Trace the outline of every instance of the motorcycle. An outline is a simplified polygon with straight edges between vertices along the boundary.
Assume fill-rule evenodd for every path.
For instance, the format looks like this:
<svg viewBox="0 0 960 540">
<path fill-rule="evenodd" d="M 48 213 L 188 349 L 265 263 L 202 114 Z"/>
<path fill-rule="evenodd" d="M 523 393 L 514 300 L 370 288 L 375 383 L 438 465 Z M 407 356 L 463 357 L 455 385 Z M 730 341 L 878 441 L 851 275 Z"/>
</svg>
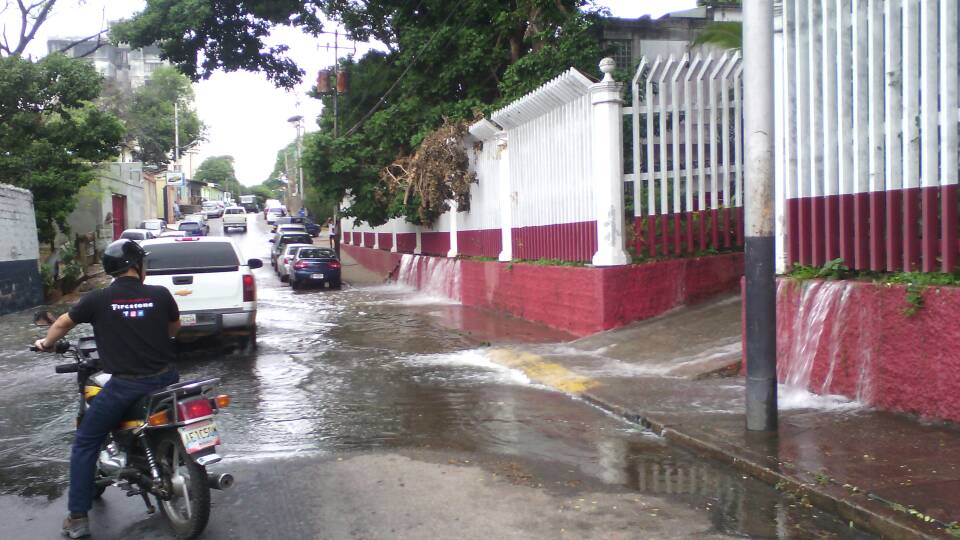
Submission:
<svg viewBox="0 0 960 540">
<path fill-rule="evenodd" d="M 221 442 L 214 416 L 231 402 L 229 395 L 213 393 L 220 379 L 211 378 L 177 383 L 145 396 L 126 411 L 120 424 L 106 439 L 99 454 L 94 492 L 95 498 L 100 498 L 108 486 L 118 486 L 129 497 L 140 495 L 150 515 L 157 510 L 149 498 L 152 494 L 178 538 L 191 539 L 201 534 L 208 522 L 211 505 L 210 489 L 224 490 L 232 486 L 234 478 L 228 473 L 209 475 L 205 468 L 223 459 L 216 451 Z M 107 383 L 111 375 L 101 372 L 95 341 L 91 336 L 79 339 L 75 344 L 62 340 L 56 344 L 55 353 L 70 358 L 72 362 L 56 365 L 55 372 L 61 374 L 76 373 L 79 396 L 76 423 L 78 427 L 91 402 Z M 31 346 L 30 351 L 39 351 Z"/>
</svg>

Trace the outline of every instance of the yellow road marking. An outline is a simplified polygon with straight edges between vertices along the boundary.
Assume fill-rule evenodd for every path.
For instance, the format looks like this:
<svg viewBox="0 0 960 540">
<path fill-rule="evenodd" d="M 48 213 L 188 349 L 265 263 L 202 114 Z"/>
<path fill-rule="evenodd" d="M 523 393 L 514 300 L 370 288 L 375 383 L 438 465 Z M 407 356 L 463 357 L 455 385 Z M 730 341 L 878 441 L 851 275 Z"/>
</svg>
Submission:
<svg viewBox="0 0 960 540">
<path fill-rule="evenodd" d="M 494 349 L 487 352 L 490 359 L 499 364 L 522 371 L 532 382 L 556 389 L 567 393 L 579 395 L 601 384 L 591 378 L 580 375 L 559 364 L 548 361 L 541 356 L 532 353 L 502 349 Z"/>
</svg>

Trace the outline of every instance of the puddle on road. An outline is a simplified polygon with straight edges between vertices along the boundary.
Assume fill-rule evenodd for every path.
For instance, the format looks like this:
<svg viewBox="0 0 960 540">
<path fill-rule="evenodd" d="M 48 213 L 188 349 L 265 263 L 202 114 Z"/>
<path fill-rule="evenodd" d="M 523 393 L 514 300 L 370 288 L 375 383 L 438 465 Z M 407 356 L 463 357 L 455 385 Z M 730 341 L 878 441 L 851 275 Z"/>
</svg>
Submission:
<svg viewBox="0 0 960 540">
<path fill-rule="evenodd" d="M 384 449 L 427 448 L 505 457 L 528 463 L 546 489 L 586 478 L 613 491 L 650 493 L 706 511 L 718 531 L 738 535 L 779 538 L 857 538 L 857 533 L 831 517 L 816 512 L 762 484 L 715 463 L 695 457 L 625 423 L 566 396 L 532 385 L 522 373 L 492 363 L 477 349 L 477 342 L 509 334 L 509 320 L 423 299 L 409 300 L 410 292 L 393 286 L 296 293 L 278 283 L 268 268 L 258 270 L 260 351 L 253 357 L 220 356 L 212 352 L 194 353 L 179 364 L 183 377 L 218 376 L 234 402 L 220 417 L 229 457 L 250 461 L 298 455 Z M 24 313 L 0 318 L 0 476 L 0 494 L 59 497 L 65 489 L 75 401 L 73 377 L 53 375 L 54 358 L 25 351 L 38 332 Z M 519 328 L 514 340 L 545 341 L 556 334 Z"/>
</svg>

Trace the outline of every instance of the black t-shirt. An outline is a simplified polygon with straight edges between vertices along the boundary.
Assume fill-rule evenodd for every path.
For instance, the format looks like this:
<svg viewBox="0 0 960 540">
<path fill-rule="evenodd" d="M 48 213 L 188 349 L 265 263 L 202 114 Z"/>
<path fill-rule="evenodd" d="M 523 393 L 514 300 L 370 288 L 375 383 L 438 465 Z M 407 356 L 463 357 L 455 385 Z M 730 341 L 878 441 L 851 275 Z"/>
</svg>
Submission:
<svg viewBox="0 0 960 540">
<path fill-rule="evenodd" d="M 168 323 L 179 320 L 179 309 L 173 297 L 167 289 L 161 286 L 145 285 L 134 277 L 119 277 L 107 288 L 88 293 L 70 309 L 69 316 L 76 323 L 92 323 L 103 370 L 107 373 L 129 375 L 148 375 L 162 371 L 175 360 L 175 349 L 168 332 Z"/>
</svg>

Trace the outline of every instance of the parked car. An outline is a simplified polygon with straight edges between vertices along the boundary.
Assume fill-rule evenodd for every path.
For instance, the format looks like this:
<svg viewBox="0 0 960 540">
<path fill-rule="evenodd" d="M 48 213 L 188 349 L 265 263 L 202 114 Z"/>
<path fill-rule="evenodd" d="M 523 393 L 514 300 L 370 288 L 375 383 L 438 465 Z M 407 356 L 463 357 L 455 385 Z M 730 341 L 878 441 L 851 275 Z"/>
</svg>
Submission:
<svg viewBox="0 0 960 540">
<path fill-rule="evenodd" d="M 298 243 L 291 244 L 287 244 L 283 251 L 278 258 L 276 271 L 279 277 L 281 282 L 287 282 L 290 274 L 290 270 L 292 261 L 296 255 L 297 251 L 302 248 L 310 248 L 314 246 L 312 244 Z"/>
<path fill-rule="evenodd" d="M 229 228 L 241 228 L 245 233 L 247 230 L 247 219 L 246 210 L 238 206 L 224 208 L 222 219 L 222 227 L 225 234 Z"/>
<path fill-rule="evenodd" d="M 280 225 L 274 233 L 283 232 L 302 232 L 306 233 L 307 232 L 304 226 L 300 224 L 286 224 L 284 225 Z"/>
<path fill-rule="evenodd" d="M 331 289 L 341 289 L 341 264 L 333 250 L 328 248 L 309 247 L 299 249 L 290 264 L 290 272 L 289 281 L 292 288 L 297 290 L 305 286 L 316 284 L 328 284 Z"/>
<path fill-rule="evenodd" d="M 158 235 L 158 238 L 178 237 L 180 238 L 189 236 L 186 231 L 176 230 L 165 230 Z"/>
<path fill-rule="evenodd" d="M 163 238 L 144 242 L 143 246 L 147 253 L 145 284 L 165 286 L 174 296 L 180 309 L 181 330 L 177 337 L 178 341 L 191 341 L 204 336 L 216 336 L 236 338 L 243 349 L 251 350 L 256 347 L 256 285 L 252 270 L 263 266 L 260 259 L 244 260 L 236 245 L 230 239 L 219 237 L 201 238 L 186 237 L 182 238 Z"/>
<path fill-rule="evenodd" d="M 275 221 L 271 232 L 277 232 L 279 226 L 283 225 L 294 224 L 303 224 L 304 217 L 294 216 L 288 216 L 284 215 L 286 216 L 278 217 Z"/>
<path fill-rule="evenodd" d="M 322 227 L 311 219 L 306 217 L 304 217 L 302 222 L 307 232 L 313 237 L 318 237 L 321 231 Z"/>
<path fill-rule="evenodd" d="M 264 216 L 265 220 L 269 209 L 276 207 L 278 208 L 282 206 L 281 202 L 276 199 L 267 199 L 264 204 Z"/>
<path fill-rule="evenodd" d="M 189 236 L 198 237 L 207 236 L 209 232 L 209 227 L 204 223 L 199 221 L 185 220 L 178 225 L 178 230 L 183 231 Z"/>
<path fill-rule="evenodd" d="M 129 239 L 139 243 L 143 242 L 141 241 L 157 238 L 153 231 L 147 229 L 139 228 L 137 229 L 127 229 L 122 232 L 120 236 L 121 239 Z"/>
<path fill-rule="evenodd" d="M 207 218 L 218 218 L 222 217 L 224 210 L 224 205 L 216 201 L 207 201 L 202 204 L 202 211 L 203 215 Z"/>
<path fill-rule="evenodd" d="M 276 219 L 285 216 L 286 214 L 283 207 L 272 207 L 265 210 L 266 221 L 268 224 L 272 224 L 276 222 Z"/>
<path fill-rule="evenodd" d="M 295 243 L 312 244 L 312 238 L 304 231 L 294 231 L 290 232 L 278 233 L 274 237 L 269 240 L 273 245 L 271 249 L 271 263 L 274 269 L 277 269 L 277 260 L 280 254 L 286 245 Z"/>
<path fill-rule="evenodd" d="M 182 221 L 197 221 L 206 224 L 207 219 L 205 215 L 201 213 L 197 213 L 195 214 L 190 214 L 183 217 Z"/>
<path fill-rule="evenodd" d="M 141 222 L 137 228 L 151 230 L 156 234 L 160 231 L 165 231 L 167 224 L 165 219 L 159 218 L 154 219 L 148 219 Z"/>
</svg>

